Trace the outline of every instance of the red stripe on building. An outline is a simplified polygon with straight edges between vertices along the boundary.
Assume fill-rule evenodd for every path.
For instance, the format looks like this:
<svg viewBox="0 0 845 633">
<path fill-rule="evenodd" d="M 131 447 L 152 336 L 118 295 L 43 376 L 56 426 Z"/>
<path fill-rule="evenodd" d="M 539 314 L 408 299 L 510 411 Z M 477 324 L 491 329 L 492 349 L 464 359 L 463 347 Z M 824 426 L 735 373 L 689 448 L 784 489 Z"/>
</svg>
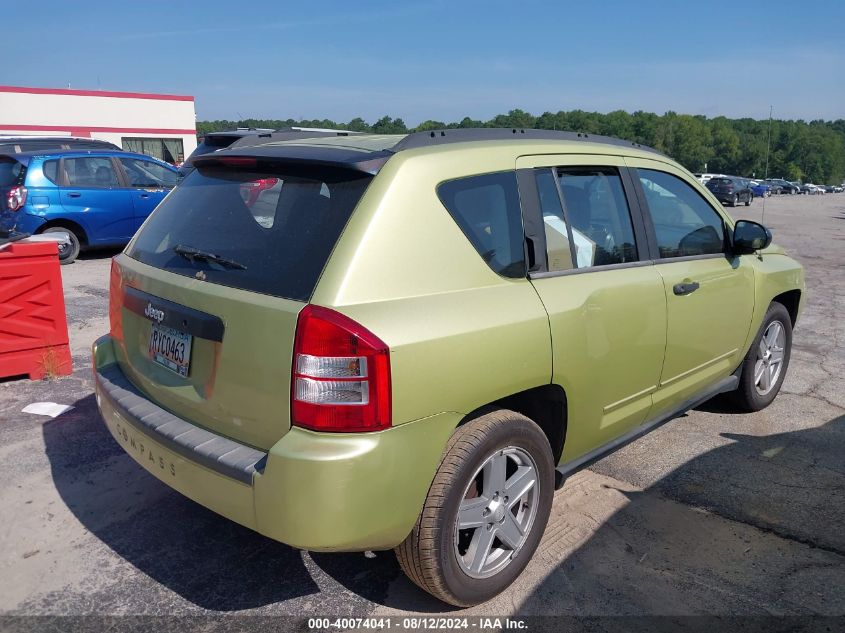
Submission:
<svg viewBox="0 0 845 633">
<path fill-rule="evenodd" d="M 8 86 L 0 86 L 0 93 L 15 93 L 57 95 L 86 96 L 123 98 L 144 99 L 178 101 L 195 101 L 193 96 L 165 94 L 123 92 L 92 90 L 58 89 L 26 87 Z"/>
<path fill-rule="evenodd" d="M 67 132 L 73 136 L 88 137 L 92 132 L 115 133 L 142 134 L 161 134 L 184 135 L 196 135 L 196 129 L 143 128 L 105 127 L 97 127 L 70 125 L 66 126 L 33 125 L 17 124 L 4 124 L 0 123 L 0 130 L 13 131 L 56 132 Z"/>
</svg>

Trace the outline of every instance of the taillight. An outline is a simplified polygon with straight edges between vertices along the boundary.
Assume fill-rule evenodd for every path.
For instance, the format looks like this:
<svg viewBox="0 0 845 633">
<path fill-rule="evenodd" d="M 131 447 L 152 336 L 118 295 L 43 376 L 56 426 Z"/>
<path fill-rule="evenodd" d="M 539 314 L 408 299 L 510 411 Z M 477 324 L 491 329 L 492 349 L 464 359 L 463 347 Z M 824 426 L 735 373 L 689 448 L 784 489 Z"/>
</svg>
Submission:
<svg viewBox="0 0 845 633">
<path fill-rule="evenodd" d="M 113 257 L 111 261 L 109 292 L 109 309 L 110 331 L 112 337 L 119 341 L 123 341 L 122 320 L 123 292 L 123 279 L 119 267 Z"/>
<path fill-rule="evenodd" d="M 378 431 L 391 427 L 391 389 L 389 347 L 371 332 L 351 319 L 337 312 L 323 307 L 308 305 L 299 313 L 293 356 L 291 407 L 292 424 L 314 430 L 340 432 Z"/>
<path fill-rule="evenodd" d="M 16 186 L 9 189 L 6 200 L 8 209 L 12 211 L 16 211 L 23 207 L 26 201 L 27 195 L 27 189 L 23 186 Z"/>
</svg>

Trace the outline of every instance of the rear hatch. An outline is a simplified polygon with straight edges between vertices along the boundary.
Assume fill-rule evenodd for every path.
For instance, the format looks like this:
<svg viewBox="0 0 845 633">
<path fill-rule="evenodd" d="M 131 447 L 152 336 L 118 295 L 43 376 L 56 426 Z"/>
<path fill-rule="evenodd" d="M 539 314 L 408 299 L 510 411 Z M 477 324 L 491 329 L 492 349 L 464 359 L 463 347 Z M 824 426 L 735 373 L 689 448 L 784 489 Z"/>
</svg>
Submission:
<svg viewBox="0 0 845 633">
<path fill-rule="evenodd" d="M 372 176 L 352 171 L 288 164 L 283 166 L 241 158 L 225 164 L 218 160 L 193 172 L 158 207 L 113 266 L 111 286 L 111 319 L 118 360 L 126 376 L 154 401 L 177 416 L 248 445 L 267 450 L 290 429 L 290 377 L 297 316 L 311 296 L 332 249 Z"/>
<path fill-rule="evenodd" d="M 709 189 L 715 193 L 730 193 L 734 191 L 734 183 L 731 179 L 725 178 L 711 178 L 706 185 L 708 189 Z"/>
</svg>

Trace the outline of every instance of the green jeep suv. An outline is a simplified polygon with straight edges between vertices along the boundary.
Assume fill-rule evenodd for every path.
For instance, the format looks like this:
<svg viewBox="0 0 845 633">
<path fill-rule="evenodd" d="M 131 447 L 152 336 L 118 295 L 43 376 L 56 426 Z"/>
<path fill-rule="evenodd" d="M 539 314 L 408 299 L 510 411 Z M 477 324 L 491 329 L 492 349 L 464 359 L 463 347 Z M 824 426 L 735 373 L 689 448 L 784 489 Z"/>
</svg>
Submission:
<svg viewBox="0 0 845 633">
<path fill-rule="evenodd" d="M 568 475 L 719 393 L 729 392 L 739 410 L 761 410 L 777 396 L 789 363 L 792 333 L 804 296 L 803 271 L 756 222 L 732 220 L 691 174 L 661 153 L 628 142 L 573 133 L 486 129 L 299 139 L 215 152 L 195 159 L 196 170 L 169 194 L 113 263 L 110 284 L 110 332 L 93 345 L 97 401 L 110 433 L 135 460 L 164 483 L 225 517 L 293 547 L 319 551 L 395 550 L 402 569 L 420 587 L 452 605 L 475 605 L 501 592 L 521 573 L 540 542 L 555 492 Z"/>
</svg>

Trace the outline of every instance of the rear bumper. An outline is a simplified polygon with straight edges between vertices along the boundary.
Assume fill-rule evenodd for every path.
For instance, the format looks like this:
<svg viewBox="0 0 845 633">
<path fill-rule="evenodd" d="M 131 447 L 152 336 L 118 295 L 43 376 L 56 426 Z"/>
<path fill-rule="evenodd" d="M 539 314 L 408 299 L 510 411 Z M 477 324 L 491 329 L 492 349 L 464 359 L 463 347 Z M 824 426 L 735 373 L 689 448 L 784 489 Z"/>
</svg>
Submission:
<svg viewBox="0 0 845 633">
<path fill-rule="evenodd" d="M 325 551 L 351 551 L 389 549 L 401 543 L 412 528 L 423 503 L 445 445 L 461 416 L 456 413 L 443 413 L 376 433 L 328 434 L 293 428 L 266 453 L 203 429 L 160 408 L 129 383 L 116 362 L 110 336 L 97 339 L 93 349 L 96 398 L 105 423 L 113 437 L 133 459 L 162 482 L 213 511 L 269 537 L 298 548 Z"/>
<path fill-rule="evenodd" d="M 31 233 L 35 233 L 39 227 L 45 223 L 45 219 L 40 216 L 30 214 L 25 211 L 26 207 L 16 212 L 6 211 L 0 211 L 0 230 L 7 231 L 15 230 L 19 232 Z"/>
<path fill-rule="evenodd" d="M 726 203 L 733 201 L 735 198 L 738 199 L 740 198 L 739 194 L 722 192 L 711 192 L 716 198 L 719 202 Z"/>
</svg>

